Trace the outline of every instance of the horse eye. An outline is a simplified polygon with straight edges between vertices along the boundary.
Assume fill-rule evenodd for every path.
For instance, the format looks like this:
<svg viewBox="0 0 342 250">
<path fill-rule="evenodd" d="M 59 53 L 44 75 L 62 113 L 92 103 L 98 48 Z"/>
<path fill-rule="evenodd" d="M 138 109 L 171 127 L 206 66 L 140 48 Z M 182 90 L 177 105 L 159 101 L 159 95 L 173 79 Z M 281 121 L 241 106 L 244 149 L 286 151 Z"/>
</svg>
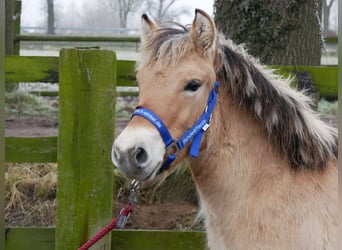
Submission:
<svg viewBox="0 0 342 250">
<path fill-rule="evenodd" d="M 193 80 L 192 80 L 188 82 L 184 88 L 185 91 L 190 91 L 194 92 L 198 90 L 201 85 L 199 81 Z"/>
</svg>

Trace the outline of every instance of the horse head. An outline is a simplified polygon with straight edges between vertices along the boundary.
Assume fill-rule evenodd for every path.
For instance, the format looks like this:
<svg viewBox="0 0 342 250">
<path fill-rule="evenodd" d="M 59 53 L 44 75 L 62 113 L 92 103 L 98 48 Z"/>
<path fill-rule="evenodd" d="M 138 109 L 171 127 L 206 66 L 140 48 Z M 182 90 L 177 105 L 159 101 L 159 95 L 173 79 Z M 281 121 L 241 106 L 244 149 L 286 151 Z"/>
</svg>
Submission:
<svg viewBox="0 0 342 250">
<path fill-rule="evenodd" d="M 216 30 L 214 22 L 206 13 L 200 10 L 196 10 L 196 14 L 190 30 L 186 26 L 182 29 L 160 27 L 151 20 L 145 13 L 142 17 L 141 32 L 141 41 L 142 45 L 140 59 L 138 63 L 136 77 L 139 88 L 139 98 L 138 109 L 133 115 L 131 121 L 114 142 L 112 150 L 112 162 L 129 177 L 142 180 L 154 178 L 166 164 L 174 166 L 186 156 L 190 149 L 190 142 L 197 133 L 202 133 L 202 125 L 207 128 L 209 124 L 210 113 L 205 121 L 199 122 L 200 117 L 205 116 L 210 102 L 216 101 L 214 86 L 216 75 L 213 67 L 215 54 Z M 179 138 L 184 139 L 186 143 L 179 142 Z M 158 128 L 162 125 L 163 132 Z M 166 132 L 168 138 L 163 137 Z"/>
</svg>

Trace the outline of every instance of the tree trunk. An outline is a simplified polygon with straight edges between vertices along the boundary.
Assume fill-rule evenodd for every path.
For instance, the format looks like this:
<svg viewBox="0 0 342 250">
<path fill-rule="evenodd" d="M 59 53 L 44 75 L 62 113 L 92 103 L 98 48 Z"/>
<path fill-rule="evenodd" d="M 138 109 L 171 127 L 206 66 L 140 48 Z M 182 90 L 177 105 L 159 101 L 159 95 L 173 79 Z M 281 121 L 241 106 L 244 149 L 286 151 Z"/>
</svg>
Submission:
<svg viewBox="0 0 342 250">
<path fill-rule="evenodd" d="M 219 30 L 236 43 L 245 43 L 250 53 L 254 56 L 260 59 L 261 62 L 266 64 L 299 65 L 320 65 L 321 51 L 322 42 L 320 28 L 319 16 L 321 12 L 321 0 L 284 0 L 280 1 L 276 0 L 215 0 L 215 21 Z"/>
<path fill-rule="evenodd" d="M 119 0 L 118 3 L 119 10 L 120 24 L 120 28 L 126 28 L 127 26 L 127 18 L 129 10 L 130 9 L 128 3 L 124 0 Z"/>
<path fill-rule="evenodd" d="M 54 8 L 54 0 L 47 0 L 47 9 L 48 13 L 47 20 L 47 34 L 55 34 L 55 25 Z"/>
</svg>

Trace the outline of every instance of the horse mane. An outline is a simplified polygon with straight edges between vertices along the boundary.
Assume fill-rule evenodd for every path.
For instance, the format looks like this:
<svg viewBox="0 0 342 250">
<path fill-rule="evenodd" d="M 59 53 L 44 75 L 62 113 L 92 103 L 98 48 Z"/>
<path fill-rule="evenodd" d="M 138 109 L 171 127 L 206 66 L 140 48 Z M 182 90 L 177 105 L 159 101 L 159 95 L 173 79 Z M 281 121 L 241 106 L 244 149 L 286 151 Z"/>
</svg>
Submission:
<svg viewBox="0 0 342 250">
<path fill-rule="evenodd" d="M 246 109 L 251 116 L 260 121 L 263 125 L 271 143 L 280 153 L 286 155 L 290 166 L 293 170 L 308 169 L 324 170 L 329 159 L 337 159 L 338 150 L 337 141 L 337 130 L 320 120 L 318 116 L 310 107 L 311 100 L 301 92 L 296 91 L 290 87 L 290 79 L 286 79 L 274 73 L 274 71 L 260 64 L 255 58 L 248 54 L 242 45 L 236 45 L 219 33 L 216 40 L 216 52 L 215 67 L 217 79 L 220 83 L 226 85 L 236 104 Z M 177 24 L 173 27 L 162 27 L 149 39 L 143 43 L 140 53 L 141 57 L 137 65 L 137 70 L 141 67 L 156 64 L 162 67 L 176 65 L 178 61 L 194 51 L 194 45 L 190 41 L 189 28 Z"/>
</svg>

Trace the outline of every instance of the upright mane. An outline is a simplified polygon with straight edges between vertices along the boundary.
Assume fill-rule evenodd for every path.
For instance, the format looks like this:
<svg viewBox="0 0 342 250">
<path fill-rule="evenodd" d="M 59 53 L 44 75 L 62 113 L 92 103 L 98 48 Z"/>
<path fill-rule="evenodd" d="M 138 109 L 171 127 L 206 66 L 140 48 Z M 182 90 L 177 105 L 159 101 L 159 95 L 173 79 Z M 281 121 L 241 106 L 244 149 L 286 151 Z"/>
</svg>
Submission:
<svg viewBox="0 0 342 250">
<path fill-rule="evenodd" d="M 230 39 L 225 39 L 223 35 L 219 33 L 216 40 L 216 49 L 215 68 L 217 79 L 221 84 L 226 84 L 229 93 L 233 98 L 235 104 L 246 109 L 252 118 L 261 122 L 272 144 L 281 154 L 285 154 L 292 169 L 324 169 L 328 160 L 332 158 L 337 159 L 337 130 L 329 126 L 319 119 L 317 114 L 310 109 L 310 99 L 302 93 L 296 91 L 290 87 L 290 80 L 282 78 L 260 63 L 246 52 L 242 45 L 235 45 Z M 189 28 L 176 24 L 172 27 L 163 26 L 152 36 L 143 43 L 137 68 L 154 64 L 162 66 L 172 66 L 195 50 L 195 46 L 190 41 Z"/>
<path fill-rule="evenodd" d="M 141 49 L 140 53 L 140 57 L 137 62 L 137 69 L 141 65 L 146 65 L 146 66 L 157 63 L 158 64 L 162 64 L 161 66 L 175 65 L 178 61 L 191 52 L 193 48 L 189 42 L 189 28 L 173 22 L 174 23 L 165 23 L 160 25 L 160 29 L 157 30 L 156 35 L 152 37 L 148 40 L 143 43 Z"/>
</svg>

